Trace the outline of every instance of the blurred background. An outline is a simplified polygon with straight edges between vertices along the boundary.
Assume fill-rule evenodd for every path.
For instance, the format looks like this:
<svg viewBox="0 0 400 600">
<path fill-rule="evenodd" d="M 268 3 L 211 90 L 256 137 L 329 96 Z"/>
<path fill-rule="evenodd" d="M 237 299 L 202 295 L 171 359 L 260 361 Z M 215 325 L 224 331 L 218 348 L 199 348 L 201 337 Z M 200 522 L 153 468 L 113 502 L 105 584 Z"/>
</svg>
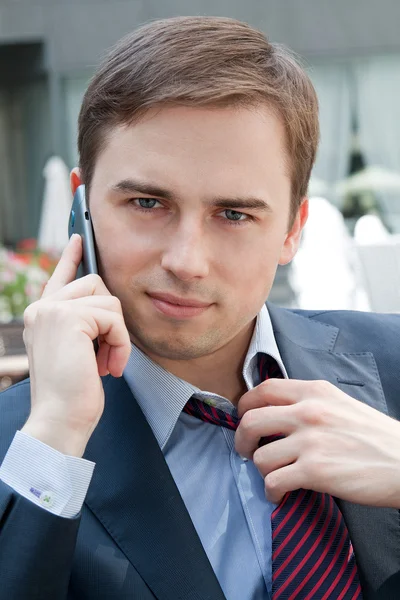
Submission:
<svg viewBox="0 0 400 600">
<path fill-rule="evenodd" d="M 244 20 L 264 31 L 271 41 L 283 43 L 298 53 L 316 88 L 320 103 L 321 143 L 310 186 L 310 217 L 298 255 L 291 265 L 279 268 L 270 300 L 283 306 L 320 310 L 352 309 L 400 313 L 400 3 L 396 0 L 219 0 L 66 0 L 0 0 L 0 390 L 27 374 L 27 364 L 22 341 L 22 315 L 27 304 L 38 298 L 67 240 L 67 220 L 72 199 L 69 191 L 68 172 L 77 162 L 77 118 L 82 97 L 88 82 L 106 49 L 131 30 L 147 20 L 178 15 L 222 15 Z"/>
</svg>

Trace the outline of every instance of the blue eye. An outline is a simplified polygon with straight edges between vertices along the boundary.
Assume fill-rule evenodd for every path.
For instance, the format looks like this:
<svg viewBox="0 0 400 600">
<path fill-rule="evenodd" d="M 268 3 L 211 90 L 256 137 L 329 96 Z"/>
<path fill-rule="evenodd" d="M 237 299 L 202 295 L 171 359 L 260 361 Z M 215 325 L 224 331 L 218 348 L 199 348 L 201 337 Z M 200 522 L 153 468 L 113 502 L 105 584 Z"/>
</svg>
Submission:
<svg viewBox="0 0 400 600">
<path fill-rule="evenodd" d="M 241 218 L 245 216 L 243 213 L 239 212 L 229 209 L 225 210 L 227 211 L 224 211 L 229 221 L 238 221 L 243 219 Z"/>
<path fill-rule="evenodd" d="M 140 198 L 136 199 L 141 207 L 141 208 L 148 209 L 154 208 L 155 204 L 159 201 L 158 200 L 150 198 Z"/>
</svg>

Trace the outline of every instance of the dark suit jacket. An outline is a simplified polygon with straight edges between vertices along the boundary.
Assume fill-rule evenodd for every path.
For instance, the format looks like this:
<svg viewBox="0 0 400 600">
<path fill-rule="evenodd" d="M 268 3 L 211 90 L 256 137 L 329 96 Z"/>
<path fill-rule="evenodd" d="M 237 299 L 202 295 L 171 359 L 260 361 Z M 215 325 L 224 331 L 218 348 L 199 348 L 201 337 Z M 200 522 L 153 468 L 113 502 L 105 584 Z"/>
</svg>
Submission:
<svg viewBox="0 0 400 600">
<path fill-rule="evenodd" d="M 55 516 L 20 496 L 0 481 L 0 600 L 107 600 L 223 600 L 224 596 L 207 558 L 160 449 L 147 422 L 123 378 L 115 379 L 109 376 L 104 379 L 105 411 L 87 447 L 85 457 L 97 463 L 82 513 L 72 520 Z M 341 312 L 313 312 L 289 311 L 268 305 L 279 349 L 290 377 L 305 380 L 326 379 L 350 395 L 400 420 L 400 316 Z M 400 600 L 400 532 L 399 511 L 394 509 L 366 507 L 339 500 L 354 546 L 365 600 Z M 0 463 L 3 458 L 17 429 L 22 427 L 29 413 L 30 401 L 29 380 L 16 385 L 0 395 Z M 239 577 L 246 577 L 245 567 Z"/>
</svg>

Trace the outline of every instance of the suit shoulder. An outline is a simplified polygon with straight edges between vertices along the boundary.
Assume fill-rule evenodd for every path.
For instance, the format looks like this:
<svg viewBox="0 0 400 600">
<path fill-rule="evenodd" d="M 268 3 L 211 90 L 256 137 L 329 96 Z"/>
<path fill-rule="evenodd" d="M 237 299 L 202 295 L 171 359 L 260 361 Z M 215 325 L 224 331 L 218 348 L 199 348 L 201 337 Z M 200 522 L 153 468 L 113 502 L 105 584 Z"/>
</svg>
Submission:
<svg viewBox="0 0 400 600">
<path fill-rule="evenodd" d="M 30 380 L 26 379 L 0 393 L 0 464 L 13 438 L 16 431 L 22 428 L 29 415 L 30 409 Z"/>
<path fill-rule="evenodd" d="M 400 353 L 400 314 L 389 314 L 355 311 L 330 311 L 316 312 L 307 311 L 307 313 L 303 312 L 303 316 L 338 328 L 339 332 L 336 343 L 336 352 L 343 348 L 347 348 L 354 351 L 361 351 L 362 348 L 369 349 L 374 352 L 385 354 L 390 351 L 393 356 Z"/>
<path fill-rule="evenodd" d="M 394 313 L 379 313 L 345 310 L 332 310 L 328 311 L 295 311 L 300 314 L 313 320 L 317 320 L 340 328 L 344 326 L 354 328 L 360 327 L 385 328 L 391 328 L 400 329 L 400 314 Z"/>
</svg>

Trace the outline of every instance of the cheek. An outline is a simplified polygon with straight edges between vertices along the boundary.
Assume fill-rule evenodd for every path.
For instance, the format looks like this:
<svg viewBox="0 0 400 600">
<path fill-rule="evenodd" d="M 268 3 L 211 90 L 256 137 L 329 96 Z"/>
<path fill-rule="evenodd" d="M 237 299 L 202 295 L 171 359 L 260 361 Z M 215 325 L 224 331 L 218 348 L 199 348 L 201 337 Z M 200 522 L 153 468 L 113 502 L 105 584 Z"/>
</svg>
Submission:
<svg viewBox="0 0 400 600">
<path fill-rule="evenodd" d="M 277 267 L 277 262 L 278 250 L 259 244 L 253 246 L 249 251 L 244 254 L 237 255 L 233 260 L 228 261 L 224 260 L 224 266 L 220 272 L 224 280 L 229 283 L 229 287 L 232 291 L 232 296 L 228 302 L 237 302 L 243 307 L 247 306 L 251 312 L 255 306 L 257 309 L 265 302 L 273 283 Z"/>
<path fill-rule="evenodd" d="M 226 252 L 221 253 L 223 257 L 230 256 L 232 261 L 235 262 L 239 271 L 244 270 L 243 276 L 248 277 L 255 277 L 275 270 L 284 244 L 287 236 L 285 228 L 278 223 L 276 226 L 270 225 L 264 229 L 257 231 L 249 231 L 248 235 L 241 237 L 240 243 L 232 243 L 229 251 L 227 247 Z"/>
<path fill-rule="evenodd" d="M 264 232 L 262 236 L 258 236 L 251 241 L 244 252 L 237 252 L 234 260 L 235 268 L 230 267 L 230 276 L 232 284 L 236 281 L 234 288 L 236 291 L 236 295 L 240 295 L 244 298 L 253 298 L 256 304 L 258 301 L 264 302 L 269 293 L 273 283 L 281 253 L 286 237 L 284 230 L 279 231 L 278 228 L 274 231 Z"/>
<path fill-rule="evenodd" d="M 118 221 L 110 216 L 102 215 L 102 218 L 93 219 L 96 235 L 96 241 L 101 269 L 101 273 L 106 281 L 117 281 L 130 277 L 152 261 L 157 253 L 157 249 L 153 239 L 152 239 L 142 231 L 135 231 L 127 220 Z"/>
<path fill-rule="evenodd" d="M 256 260 L 249 261 L 245 269 L 243 269 L 243 274 L 240 285 L 242 295 L 245 297 L 252 297 L 256 303 L 260 300 L 264 301 L 272 286 L 277 268 L 277 263 L 275 259 L 268 261 L 264 255 L 261 261 L 259 256 Z"/>
</svg>

